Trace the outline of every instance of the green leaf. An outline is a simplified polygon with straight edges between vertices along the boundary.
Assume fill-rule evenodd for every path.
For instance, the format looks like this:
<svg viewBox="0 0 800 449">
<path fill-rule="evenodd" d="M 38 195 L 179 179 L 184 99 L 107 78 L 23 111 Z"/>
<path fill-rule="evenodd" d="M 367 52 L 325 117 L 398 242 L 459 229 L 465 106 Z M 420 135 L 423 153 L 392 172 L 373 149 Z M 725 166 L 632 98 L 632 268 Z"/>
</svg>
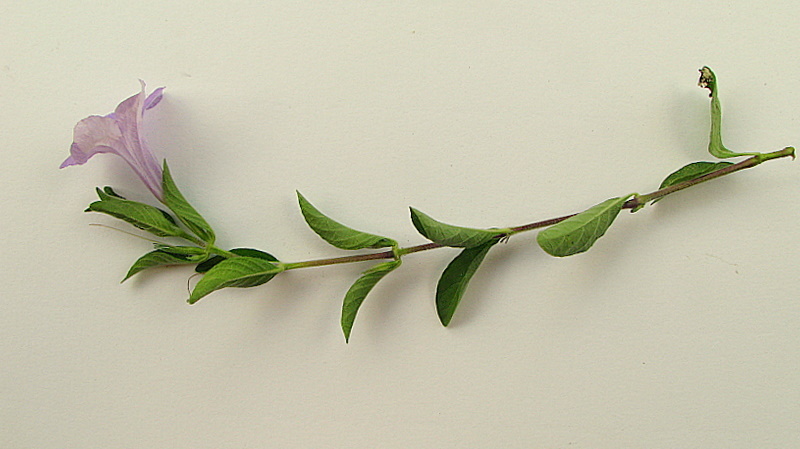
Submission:
<svg viewBox="0 0 800 449">
<path fill-rule="evenodd" d="M 346 294 L 343 302 L 341 318 L 341 325 L 346 341 L 349 342 L 352 327 L 358 311 L 361 305 L 368 294 L 373 288 L 384 276 L 398 267 L 401 263 L 400 259 L 390 261 L 378 264 L 363 273 L 361 277 L 355 281 Z"/>
<path fill-rule="evenodd" d="M 163 203 L 169 207 L 176 215 L 181 222 L 196 235 L 205 242 L 209 244 L 213 244 L 215 240 L 215 234 L 212 228 L 200 214 L 192 207 L 181 193 L 174 182 L 166 162 L 164 161 L 162 182 L 163 194 Z"/>
<path fill-rule="evenodd" d="M 229 251 L 235 254 L 242 256 L 258 258 L 273 262 L 279 262 L 279 260 L 270 254 L 259 250 L 248 248 L 236 248 Z M 227 258 L 219 255 L 215 255 L 196 266 L 195 271 L 199 273 L 205 273 L 218 264 Z"/>
<path fill-rule="evenodd" d="M 193 304 L 203 297 L 217 290 L 228 287 L 237 287 L 241 288 L 258 286 L 267 282 L 283 270 L 282 266 L 274 264 L 261 258 L 247 257 L 234 257 L 220 262 L 208 271 L 193 289 L 188 302 Z"/>
<path fill-rule="evenodd" d="M 437 285 L 436 296 L 436 302 L 437 312 L 441 322 L 444 326 L 448 326 L 463 296 L 470 281 L 491 247 L 498 243 L 499 239 L 493 239 L 479 246 L 462 250 L 447 266 L 441 276 Z"/>
<path fill-rule="evenodd" d="M 154 245 L 157 250 L 162 250 L 171 254 L 178 255 L 188 256 L 192 256 L 196 260 L 201 259 L 205 259 L 209 254 L 208 250 L 200 247 L 192 246 L 177 246 L 159 243 L 157 243 Z"/>
<path fill-rule="evenodd" d="M 537 237 L 538 244 L 548 253 L 557 257 L 565 257 L 586 251 L 593 245 L 596 240 L 603 236 L 621 210 L 622 206 L 629 196 L 609 199 L 589 209 L 550 227 L 540 232 Z"/>
<path fill-rule="evenodd" d="M 510 231 L 509 229 L 479 229 L 456 226 L 442 223 L 435 220 L 429 216 L 412 207 L 410 209 L 412 222 L 416 229 L 425 237 L 434 242 L 444 246 L 455 247 L 474 247 L 482 245 Z"/>
<path fill-rule="evenodd" d="M 703 67 L 700 71 L 701 75 L 698 83 L 700 87 L 706 88 L 710 91 L 711 103 L 711 130 L 708 150 L 710 154 L 718 158 L 728 158 L 740 156 L 757 155 L 761 153 L 754 152 L 748 153 L 739 153 L 730 150 L 723 145 L 721 134 L 721 125 L 722 117 L 721 106 L 718 94 L 718 86 L 716 77 L 712 70 L 708 67 Z"/>
<path fill-rule="evenodd" d="M 691 163 L 670 174 L 661 184 L 659 190 L 679 183 L 695 179 L 707 174 L 718 170 L 722 168 L 733 164 L 732 162 L 697 162 Z"/>
<path fill-rule="evenodd" d="M 687 165 L 670 174 L 660 185 L 659 190 L 683 182 L 692 180 L 713 172 L 730 165 L 734 164 L 730 162 L 695 162 Z M 662 198 L 658 198 L 653 201 L 654 204 Z"/>
<path fill-rule="evenodd" d="M 111 196 L 117 197 L 117 198 L 125 200 L 126 198 L 118 194 L 109 186 L 105 186 L 103 189 L 103 192 Z"/>
<path fill-rule="evenodd" d="M 158 249 L 142 256 L 132 265 L 125 277 L 121 282 L 125 281 L 134 275 L 148 268 L 163 266 L 193 264 L 204 258 L 203 256 L 191 254 L 181 254 L 177 252 L 171 252 L 165 249 Z M 191 248 L 200 249 L 194 247 L 184 247 Z M 173 247 L 176 248 L 185 248 L 183 247 Z"/>
<path fill-rule="evenodd" d="M 110 195 L 100 189 L 96 189 L 100 200 L 90 204 L 86 211 L 103 213 L 125 221 L 138 228 L 160 237 L 188 237 L 187 233 L 176 224 L 174 219 L 164 211 L 155 207 L 142 203 L 123 199 L 116 195 Z"/>
<path fill-rule="evenodd" d="M 392 247 L 397 245 L 396 241 L 392 239 L 356 230 L 346 226 L 326 216 L 317 209 L 299 192 L 297 192 L 300 207 L 305 220 L 314 232 L 327 242 L 336 247 L 341 249 L 352 250 L 367 248 L 377 248 Z"/>
</svg>

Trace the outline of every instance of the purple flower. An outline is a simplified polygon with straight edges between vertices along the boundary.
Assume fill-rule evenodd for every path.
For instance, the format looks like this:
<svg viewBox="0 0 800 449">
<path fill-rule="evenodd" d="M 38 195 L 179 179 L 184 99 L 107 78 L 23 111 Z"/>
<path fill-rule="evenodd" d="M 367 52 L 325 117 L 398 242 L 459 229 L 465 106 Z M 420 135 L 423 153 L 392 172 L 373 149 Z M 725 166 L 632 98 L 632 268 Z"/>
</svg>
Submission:
<svg viewBox="0 0 800 449">
<path fill-rule="evenodd" d="M 142 88 L 141 92 L 121 102 L 113 112 L 105 116 L 90 116 L 80 121 L 74 128 L 74 140 L 70 149 L 70 156 L 61 164 L 60 168 L 85 164 L 93 155 L 101 153 L 111 153 L 122 157 L 150 190 L 159 200 L 163 200 L 161 165 L 146 144 L 142 135 L 143 112 L 154 107 L 161 101 L 163 88 L 157 89 L 145 98 L 145 83 L 140 80 Z"/>
</svg>

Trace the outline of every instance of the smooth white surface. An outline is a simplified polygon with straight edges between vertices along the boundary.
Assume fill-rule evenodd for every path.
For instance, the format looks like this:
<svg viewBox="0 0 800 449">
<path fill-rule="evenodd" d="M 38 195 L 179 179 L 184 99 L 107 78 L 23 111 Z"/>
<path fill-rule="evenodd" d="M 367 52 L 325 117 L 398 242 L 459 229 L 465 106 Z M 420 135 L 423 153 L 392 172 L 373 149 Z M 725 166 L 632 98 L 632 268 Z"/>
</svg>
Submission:
<svg viewBox="0 0 800 449">
<path fill-rule="evenodd" d="M 783 448 L 800 446 L 799 165 L 784 159 L 674 196 L 635 215 L 625 213 L 590 253 L 561 260 L 549 258 L 535 246 L 535 234 L 517 236 L 487 256 L 449 329 L 439 326 L 432 299 L 438 275 L 454 252 L 447 250 L 414 255 L 376 288 L 361 310 L 348 346 L 338 328 L 340 299 L 364 265 L 291 272 L 258 289 L 219 291 L 193 307 L 186 305 L 188 270 L 164 269 L 118 285 L 130 263 L 150 248 L 146 242 L 87 224 L 117 221 L 80 212 L 93 200 L 93 187 L 110 184 L 134 198 L 147 199 L 147 192 L 118 159 L 99 156 L 84 167 L 56 170 L 68 151 L 73 124 L 89 114 L 104 114 L 138 89 L 138 77 L 168 90 L 148 123 L 150 143 L 168 161 L 185 195 L 216 225 L 221 246 L 258 246 L 288 261 L 339 255 L 306 229 L 295 205 L 294 189 L 299 189 L 322 210 L 360 229 L 390 235 L 405 245 L 422 243 L 406 216 L 410 204 L 446 222 L 479 227 L 515 225 L 579 210 L 612 196 L 652 190 L 671 171 L 693 160 L 706 160 L 708 97 L 695 86 L 698 67 L 709 64 L 719 75 L 727 145 L 738 150 L 775 150 L 800 143 L 800 81 L 796 2 L 537 2 L 321 2 L 312 6 L 280 1 L 37 2 L 0 3 L 0 122 L 3 253 L 0 263 L 0 446 L 10 448 L 381 448 L 472 447 L 495 448 Z"/>
</svg>

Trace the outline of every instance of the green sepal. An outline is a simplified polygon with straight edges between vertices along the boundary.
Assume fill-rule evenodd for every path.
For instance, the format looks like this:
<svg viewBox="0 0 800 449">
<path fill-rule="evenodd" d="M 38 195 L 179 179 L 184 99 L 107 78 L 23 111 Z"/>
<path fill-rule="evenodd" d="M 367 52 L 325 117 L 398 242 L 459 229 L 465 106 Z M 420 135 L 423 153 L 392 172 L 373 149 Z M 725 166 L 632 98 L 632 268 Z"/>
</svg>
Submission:
<svg viewBox="0 0 800 449">
<path fill-rule="evenodd" d="M 188 300 L 188 304 L 193 304 L 205 296 L 217 290 L 228 287 L 246 288 L 261 285 L 271 280 L 274 276 L 283 271 L 282 265 L 273 263 L 260 258 L 242 256 L 230 258 L 220 262 L 208 271 L 193 289 Z"/>
<path fill-rule="evenodd" d="M 358 311 L 364 300 L 369 293 L 378 282 L 386 275 L 401 265 L 401 260 L 397 259 L 391 261 L 378 264 L 363 273 L 361 277 L 355 281 L 346 294 L 342 306 L 341 321 L 341 325 L 346 341 L 349 342 L 352 327 Z"/>
<path fill-rule="evenodd" d="M 85 212 L 100 212 L 125 221 L 138 228 L 160 237 L 178 237 L 185 238 L 189 235 L 178 226 L 173 217 L 166 212 L 153 206 L 138 202 L 127 200 L 115 194 L 112 189 L 110 194 L 100 188 L 95 189 L 100 199 L 90 204 Z"/>
<path fill-rule="evenodd" d="M 258 258 L 272 262 L 279 262 L 279 260 L 270 254 L 259 250 L 248 248 L 236 248 L 229 251 L 237 255 L 242 256 Z M 199 273 L 205 273 L 218 264 L 228 258 L 218 255 L 214 255 L 196 266 L 195 271 Z"/>
<path fill-rule="evenodd" d="M 716 76 L 709 67 L 705 66 L 699 70 L 701 74 L 698 84 L 701 88 L 706 88 L 710 91 L 711 103 L 710 107 L 711 111 L 711 127 L 709 144 L 708 149 L 709 153 L 718 158 L 729 158 L 733 157 L 758 155 L 758 152 L 740 153 L 730 150 L 723 145 L 721 134 L 722 118 L 721 105 L 718 94 L 718 86 Z"/>
<path fill-rule="evenodd" d="M 669 187 L 673 185 L 692 180 L 713 172 L 730 165 L 734 164 L 730 162 L 706 162 L 702 161 L 688 164 L 672 173 L 664 179 L 659 188 L 659 190 Z M 661 198 L 656 198 L 652 203 L 658 202 Z"/>
<path fill-rule="evenodd" d="M 410 210 L 412 223 L 417 230 L 425 237 L 434 242 L 444 246 L 453 247 L 464 247 L 468 248 L 482 245 L 492 240 L 502 236 L 511 231 L 508 229 L 480 229 L 463 227 L 451 225 L 439 222 L 420 211 L 412 207 Z"/>
<path fill-rule="evenodd" d="M 587 251 L 608 229 L 621 210 L 626 200 L 630 195 L 623 197 L 611 198 L 587 210 L 569 218 L 542 231 L 537 236 L 537 241 L 541 248 L 551 255 L 558 257 L 564 257 Z"/>
<path fill-rule="evenodd" d="M 463 249 L 448 265 L 443 272 L 437 285 L 436 294 L 436 303 L 437 313 L 442 324 L 448 326 L 464 294 L 471 279 L 484 259 L 491 247 L 498 243 L 500 239 L 493 239 L 479 246 Z"/>
<path fill-rule="evenodd" d="M 356 230 L 342 224 L 326 216 L 315 207 L 298 191 L 297 194 L 300 207 L 303 216 L 306 222 L 312 230 L 324 240 L 330 244 L 338 248 L 348 250 L 356 250 L 366 248 L 373 248 L 396 247 L 398 243 L 392 239 Z"/>
<path fill-rule="evenodd" d="M 167 205 L 184 225 L 202 240 L 210 245 L 214 244 L 215 238 L 215 234 L 212 228 L 193 206 L 191 206 L 179 190 L 174 181 L 169 170 L 166 160 L 165 159 L 163 166 L 162 184 L 163 194 L 163 198 L 162 202 Z"/>
<path fill-rule="evenodd" d="M 146 254 L 139 258 L 131 267 L 125 277 L 121 282 L 125 282 L 129 278 L 142 271 L 149 268 L 162 266 L 195 264 L 205 259 L 207 255 L 204 250 L 196 247 L 179 247 L 166 247 L 157 249 Z"/>
</svg>

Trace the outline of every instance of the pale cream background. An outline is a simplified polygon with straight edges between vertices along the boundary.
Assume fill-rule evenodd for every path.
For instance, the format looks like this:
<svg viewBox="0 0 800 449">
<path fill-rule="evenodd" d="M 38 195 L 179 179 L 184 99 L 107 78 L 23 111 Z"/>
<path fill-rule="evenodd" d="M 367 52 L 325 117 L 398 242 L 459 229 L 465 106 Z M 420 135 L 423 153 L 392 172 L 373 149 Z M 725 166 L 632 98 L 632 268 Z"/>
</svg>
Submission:
<svg viewBox="0 0 800 449">
<path fill-rule="evenodd" d="M 561 261 L 548 257 L 535 246 L 535 235 L 521 235 L 488 255 L 450 328 L 439 326 L 432 300 L 438 274 L 455 252 L 447 250 L 408 256 L 403 267 L 380 284 L 363 307 L 347 346 L 338 327 L 340 299 L 364 265 L 291 272 L 258 289 L 217 292 L 193 307 L 186 305 L 188 269 L 159 270 L 119 286 L 128 265 L 150 247 L 144 241 L 88 224 L 117 222 L 83 212 L 96 186 L 110 184 L 134 198 L 147 199 L 147 192 L 117 159 L 101 156 L 84 167 L 57 171 L 68 150 L 73 124 L 89 114 L 104 114 L 138 89 L 138 78 L 167 89 L 164 101 L 151 117 L 150 142 L 168 160 L 183 191 L 217 228 L 221 245 L 261 247 L 288 261 L 339 255 L 306 229 L 295 204 L 295 188 L 340 221 L 414 245 L 423 241 L 409 224 L 407 206 L 413 205 L 444 221 L 479 227 L 514 225 L 579 210 L 609 197 L 652 190 L 672 169 L 706 158 L 708 95 L 695 86 L 699 66 L 710 65 L 720 77 L 727 145 L 745 150 L 774 150 L 800 142 L 800 4 L 793 0 L 757 4 L 745 1 L 601 2 L 383 2 L 197 1 L 83 2 L 0 2 L 0 145 L 2 152 L 0 300 L 0 448 L 800 448 L 800 255 L 800 165 L 783 160 L 679 194 L 633 216 L 625 213 L 591 252 Z"/>
</svg>

